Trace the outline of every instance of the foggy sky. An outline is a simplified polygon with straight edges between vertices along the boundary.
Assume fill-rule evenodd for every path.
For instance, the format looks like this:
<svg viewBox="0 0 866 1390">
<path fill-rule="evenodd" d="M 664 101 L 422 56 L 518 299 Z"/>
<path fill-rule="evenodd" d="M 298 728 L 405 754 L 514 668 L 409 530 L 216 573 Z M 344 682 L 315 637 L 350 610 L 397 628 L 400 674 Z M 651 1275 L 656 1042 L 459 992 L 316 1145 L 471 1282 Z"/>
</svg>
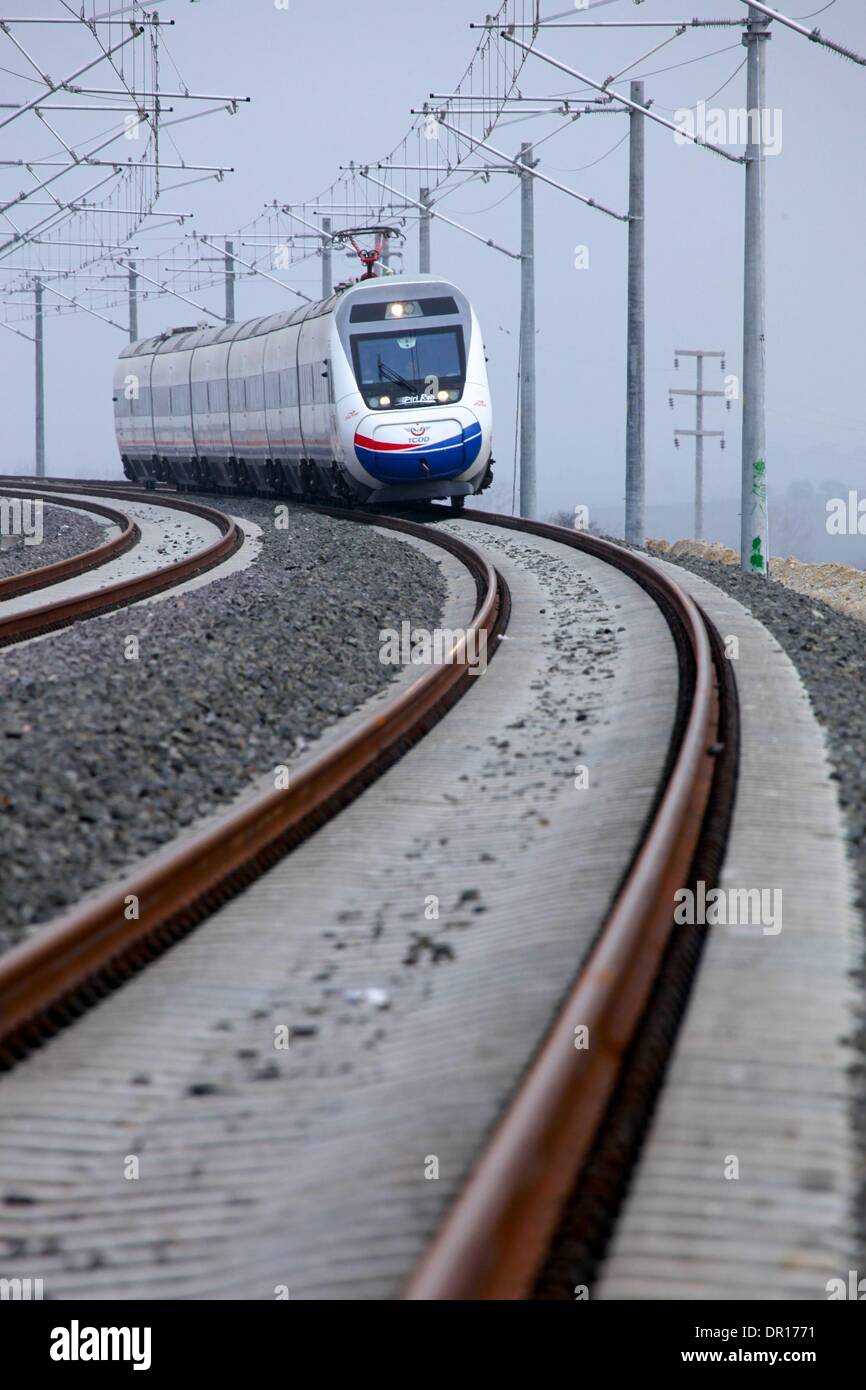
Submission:
<svg viewBox="0 0 866 1390">
<path fill-rule="evenodd" d="M 491 6 L 466 0 L 378 0 L 378 4 L 292 0 L 286 13 L 267 0 L 207 0 L 164 8 L 179 23 L 168 35 L 170 51 L 191 89 L 252 96 L 236 116 L 218 115 L 176 128 L 178 143 L 189 162 L 235 165 L 235 174 L 165 196 L 165 206 L 194 210 L 200 233 L 227 234 L 256 215 L 267 201 L 299 202 L 318 193 L 348 160 L 375 161 L 394 146 L 429 91 L 452 91 L 478 39 L 467 27 Z M 768 53 L 768 104 L 782 115 L 782 152 L 768 160 L 768 477 L 771 499 L 799 479 L 818 487 L 826 479 L 866 489 L 862 436 L 866 427 L 864 323 L 864 129 L 866 72 L 774 25 Z M 583 503 L 613 522 L 621 512 L 624 488 L 626 227 L 536 181 L 539 514 Z M 671 133 L 647 123 L 647 490 L 651 522 L 688 512 L 693 486 L 691 444 L 674 451 L 672 429 L 693 427 L 693 405 L 683 397 L 669 410 L 667 387 L 694 385 L 690 360 L 673 372 L 674 347 L 725 348 L 728 372 L 740 373 L 742 326 L 743 170 L 708 152 L 676 144 Z M 111 371 L 125 336 L 84 314 L 46 320 L 46 472 L 106 476 L 120 471 L 112 427 Z M 434 221 L 432 269 L 464 288 L 479 314 L 490 360 L 497 473 L 490 504 L 511 509 L 519 281 L 519 264 Z M 539 150 L 540 171 L 622 212 L 628 207 L 628 141 L 604 157 L 627 130 L 627 116 L 602 116 L 567 124 L 549 118 L 505 118 L 492 142 L 510 153 L 562 126 Z M 663 116 L 706 98 L 711 109 L 745 105 L 745 68 L 713 98 L 745 56 L 738 29 L 692 30 L 637 66 L 626 78 L 646 75 L 646 90 Z M 33 362 L 31 345 L 2 332 L 4 472 L 33 468 Z M 488 183 L 477 180 L 444 199 L 442 211 L 514 250 L 520 247 L 519 194 L 514 176 L 496 173 Z M 537 45 L 598 79 L 619 71 L 665 37 L 659 30 L 542 34 Z M 727 429 L 727 450 L 706 442 L 707 531 L 712 532 L 713 499 L 728 499 L 727 516 L 739 493 L 739 412 L 710 401 L 704 426 Z M 649 0 L 640 6 L 617 0 L 597 12 L 603 19 L 733 17 L 745 12 L 737 0 Z M 839 0 L 813 22 L 860 52 L 866 52 L 866 9 L 860 0 Z M 238 319 L 297 303 L 268 281 L 241 279 L 235 292 Z M 23 157 L 51 150 L 51 138 L 26 116 L 4 133 L 3 157 Z M 139 307 L 141 336 L 196 318 L 178 301 L 149 299 Z M 575 81 L 530 57 L 520 85 L 530 95 L 574 92 Z M 67 66 L 61 32 L 29 30 L 27 42 L 53 76 Z M 320 265 L 312 260 L 284 277 L 315 295 Z M 21 170 L 0 172 L 4 199 L 26 185 Z M 21 58 L 0 34 L 0 63 L 21 71 Z M 17 12 L 50 13 L 54 0 L 24 0 Z M 414 225 L 405 244 L 405 267 L 418 268 Z M 168 246 L 179 234 L 168 228 L 137 244 Z M 798 18 L 825 1 L 787 0 Z M 589 247 L 589 269 L 573 268 L 577 245 Z M 724 51 L 665 73 L 656 71 L 720 49 Z M 221 290 L 204 291 L 204 302 L 221 309 Z M 564 0 L 549 0 L 547 14 L 565 10 Z"/>
</svg>

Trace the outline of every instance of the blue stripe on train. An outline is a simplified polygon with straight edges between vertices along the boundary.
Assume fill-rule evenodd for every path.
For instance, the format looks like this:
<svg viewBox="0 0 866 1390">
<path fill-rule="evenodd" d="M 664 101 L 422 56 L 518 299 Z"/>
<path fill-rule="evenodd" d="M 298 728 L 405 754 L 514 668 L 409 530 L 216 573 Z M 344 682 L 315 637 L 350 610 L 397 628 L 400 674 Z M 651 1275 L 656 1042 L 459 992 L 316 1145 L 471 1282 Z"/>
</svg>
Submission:
<svg viewBox="0 0 866 1390">
<path fill-rule="evenodd" d="M 367 471 L 380 481 L 388 483 L 450 477 L 465 471 L 478 457 L 482 441 L 481 425 L 475 422 L 460 434 L 434 444 L 403 449 L 374 449 L 355 442 L 356 456 Z M 429 471 L 425 472 L 418 462 L 422 459 L 426 462 Z"/>
</svg>

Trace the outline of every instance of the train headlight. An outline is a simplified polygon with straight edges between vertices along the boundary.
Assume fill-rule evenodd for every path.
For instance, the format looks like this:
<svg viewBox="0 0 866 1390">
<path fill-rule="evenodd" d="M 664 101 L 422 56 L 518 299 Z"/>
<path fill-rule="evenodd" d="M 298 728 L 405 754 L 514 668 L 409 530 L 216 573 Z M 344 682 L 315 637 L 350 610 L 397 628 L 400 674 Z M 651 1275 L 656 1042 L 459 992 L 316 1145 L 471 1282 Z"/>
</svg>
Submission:
<svg viewBox="0 0 866 1390">
<path fill-rule="evenodd" d="M 441 403 L 445 403 L 449 401 L 451 394 L 448 390 L 442 389 L 437 392 L 436 399 Z"/>
<path fill-rule="evenodd" d="M 391 403 L 391 398 L 386 395 L 382 395 L 378 400 L 378 404 L 382 407 L 388 407 Z"/>
<path fill-rule="evenodd" d="M 385 315 L 386 319 L 401 319 L 405 317 L 418 315 L 420 312 L 420 305 L 415 301 L 409 301 L 407 302 L 395 302 L 387 305 Z"/>
</svg>

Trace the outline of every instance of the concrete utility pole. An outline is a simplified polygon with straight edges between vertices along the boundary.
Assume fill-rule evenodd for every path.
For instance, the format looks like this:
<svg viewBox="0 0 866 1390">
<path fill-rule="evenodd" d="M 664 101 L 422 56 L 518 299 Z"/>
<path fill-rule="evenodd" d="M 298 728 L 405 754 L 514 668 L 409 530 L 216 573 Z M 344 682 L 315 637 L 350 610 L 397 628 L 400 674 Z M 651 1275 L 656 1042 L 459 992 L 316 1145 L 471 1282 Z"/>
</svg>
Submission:
<svg viewBox="0 0 866 1390">
<path fill-rule="evenodd" d="M 330 217 L 323 217 L 321 223 L 324 239 L 322 245 L 322 299 L 324 300 L 330 297 L 333 291 L 332 274 L 332 248 L 330 238 L 332 225 Z"/>
<path fill-rule="evenodd" d="M 135 261 L 129 261 L 128 266 L 128 296 L 129 338 L 130 344 L 138 339 L 138 322 L 137 277 Z"/>
<path fill-rule="evenodd" d="M 232 240 L 226 238 L 225 243 L 225 316 L 226 324 L 233 324 L 235 320 L 235 288 L 234 249 Z"/>
<path fill-rule="evenodd" d="M 45 477 L 44 420 L 44 376 L 43 353 L 43 288 L 41 280 L 37 278 L 35 282 L 35 326 L 34 333 L 35 355 L 35 473 L 37 477 Z"/>
<path fill-rule="evenodd" d="M 535 284 L 534 261 L 534 181 L 529 173 L 521 173 L 521 304 L 520 327 L 520 516 L 533 519 L 536 514 L 536 382 L 535 359 Z M 529 170 L 536 162 L 532 157 L 532 143 L 525 142 L 521 144 L 520 160 Z"/>
<path fill-rule="evenodd" d="M 766 363 L 765 200 L 766 181 L 763 142 L 763 124 L 766 105 L 765 80 L 765 46 L 769 21 L 750 5 L 747 27 L 742 40 L 747 49 L 747 109 L 749 126 L 745 173 L 742 460 L 741 487 L 741 570 L 767 575 L 768 551 L 765 396 Z"/>
<path fill-rule="evenodd" d="M 423 274 L 429 274 L 431 263 L 431 242 L 430 238 L 431 228 L 429 189 L 423 186 L 419 191 L 420 203 L 423 205 L 419 222 L 419 272 Z"/>
<path fill-rule="evenodd" d="M 632 109 L 629 114 L 630 122 L 627 347 L 627 430 L 626 463 L 625 537 L 630 544 L 643 545 L 645 538 L 645 208 L 645 135 L 643 114 Z M 631 85 L 631 101 L 644 106 L 644 83 L 635 80 Z"/>
<path fill-rule="evenodd" d="M 726 394 L 724 390 L 706 389 L 703 384 L 703 359 L 709 357 L 725 358 L 725 351 L 675 349 L 676 359 L 687 356 L 696 358 L 697 374 L 696 389 L 686 388 L 670 388 L 669 395 L 673 406 L 673 395 L 695 396 L 696 402 L 696 425 L 694 430 L 674 429 L 675 440 L 682 436 L 695 437 L 695 486 L 694 539 L 704 538 L 703 484 L 703 442 L 706 437 L 719 437 L 724 439 L 724 430 L 704 430 L 704 399 L 709 396 L 722 397 Z"/>
</svg>

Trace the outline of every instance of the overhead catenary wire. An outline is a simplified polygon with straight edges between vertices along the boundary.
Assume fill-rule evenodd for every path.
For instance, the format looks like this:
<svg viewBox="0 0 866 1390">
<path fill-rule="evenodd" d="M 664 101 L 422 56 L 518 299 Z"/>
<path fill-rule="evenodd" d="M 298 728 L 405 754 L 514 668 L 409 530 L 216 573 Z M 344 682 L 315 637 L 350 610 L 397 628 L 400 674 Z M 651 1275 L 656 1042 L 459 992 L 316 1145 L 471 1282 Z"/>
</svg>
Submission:
<svg viewBox="0 0 866 1390">
<path fill-rule="evenodd" d="M 547 166 L 555 168 L 557 172 L 565 172 L 569 173 L 578 172 L 582 172 L 588 169 L 595 167 L 606 159 L 629 140 L 629 133 L 627 130 L 616 142 L 616 143 L 596 159 L 584 165 L 566 169 L 560 169 L 555 166 Z"/>
<path fill-rule="evenodd" d="M 513 94 L 513 81 L 525 61 L 523 56 L 518 59 L 516 55 L 509 59 L 509 51 L 500 43 L 495 41 L 495 36 L 489 29 L 476 49 L 476 53 L 455 91 L 455 99 L 465 95 L 498 105 L 498 111 L 493 112 L 494 120 L 486 119 L 483 127 L 492 129 L 496 122 L 496 115 L 501 115 L 506 97 Z M 425 169 L 435 167 L 442 195 L 449 196 L 467 180 L 458 180 L 455 184 L 455 177 L 466 157 L 465 143 L 461 151 L 460 140 L 455 130 L 456 145 L 449 146 L 453 158 L 445 157 L 444 182 L 450 185 L 446 188 L 442 186 L 443 163 L 441 146 L 438 141 L 422 140 L 421 122 L 417 120 L 414 130 L 416 141 L 425 147 Z M 490 64 L 481 64 L 481 82 L 476 84 L 476 64 L 479 54 L 488 53 L 495 49 L 495 75 L 492 79 Z M 301 256 L 297 243 L 289 235 L 288 239 L 293 265 L 312 254 L 304 248 Z M 358 173 L 355 169 L 350 171 L 350 179 L 342 181 L 351 185 L 356 206 L 358 206 Z M 515 19 L 516 6 L 507 4 L 500 5 L 499 18 Z M 323 194 L 317 195 L 316 203 L 328 205 L 325 195 L 330 192 L 330 200 L 333 204 L 336 185 L 331 185 Z M 560 132 L 572 121 L 568 121 L 541 137 L 535 144 L 541 144 Z M 616 146 L 579 168 L 591 168 L 614 152 L 620 142 Z M 499 80 L 503 71 L 503 63 L 511 79 L 510 87 L 506 92 Z M 507 200 L 515 190 L 511 189 L 502 198 L 497 200 L 486 210 L 491 210 Z M 258 271 L 262 256 L 254 256 L 250 264 L 252 272 Z M 485 209 L 478 209 L 468 214 L 473 216 L 482 215 Z M 436 159 L 431 162 L 429 155 L 433 148 L 436 152 Z M 169 59 L 177 71 L 173 56 L 169 54 Z M 516 21 L 521 24 L 525 19 L 525 6 L 523 19 Z M 473 173 L 468 181 L 479 176 Z M 470 121 L 470 134 L 474 124 Z M 406 137 L 401 144 L 406 147 Z M 184 80 L 177 73 L 182 85 Z M 181 120 L 190 119 L 182 116 Z M 387 166 L 387 158 L 383 163 Z"/>
<path fill-rule="evenodd" d="M 798 22 L 760 0 L 739 0 L 744 4 L 766 17 L 795 32 L 815 43 L 858 65 L 866 67 L 866 58 L 844 45 L 823 35 L 819 28 L 807 29 Z"/>
<path fill-rule="evenodd" d="M 513 23 L 517 27 L 533 25 L 535 18 L 534 7 L 515 3 L 501 5 L 489 24 L 454 94 L 476 97 L 480 104 L 490 101 L 503 112 L 505 92 L 514 92 L 514 82 L 526 59 L 526 54 L 519 58 L 507 44 L 499 41 L 494 29 L 497 18 Z M 465 147 L 461 155 L 459 141 L 448 143 L 425 139 L 422 119 L 418 119 L 408 133 L 383 162 L 386 166 L 389 158 L 396 164 L 395 153 L 407 149 L 410 138 L 423 154 L 425 170 L 430 170 L 434 175 L 428 182 L 441 189 L 440 196 L 449 196 L 463 184 L 455 181 L 455 175 L 468 156 Z M 373 208 L 368 194 L 358 187 L 366 181 L 360 178 L 360 166 L 356 166 L 345 178 L 337 180 L 316 196 L 316 202 L 325 210 L 336 201 L 335 196 L 339 186 L 350 192 L 359 216 Z M 316 253 L 303 248 L 287 234 L 291 265 L 300 264 Z M 595 159 L 562 172 L 576 172 L 594 167 L 614 154 L 625 140 L 619 140 Z M 729 50 L 726 46 L 656 71 L 665 72 L 705 60 Z M 513 189 L 487 207 L 469 211 L 466 215 L 477 216 L 493 210 L 509 199 Z M 544 134 L 535 142 L 536 146 L 553 138 L 574 122 L 566 121 L 555 129 Z M 407 187 L 408 169 L 403 169 L 400 177 L 392 180 L 397 192 Z M 169 48 L 163 43 L 165 55 L 177 74 L 181 86 L 185 85 Z M 266 253 L 251 257 L 252 274 L 257 271 Z M 131 12 L 133 7 L 126 6 L 121 10 L 111 10 L 114 16 Z M 717 91 L 721 91 L 737 74 L 739 67 L 735 71 Z M 492 126 L 511 122 L 493 119 Z M 247 225 L 254 226 L 259 224 L 260 215 Z M 573 10 L 562 10 L 562 17 L 573 14 Z M 831 0 L 817 14 L 830 7 L 836 0 Z M 551 16 L 541 16 L 542 24 L 550 20 Z M 192 120 L 195 116 L 183 116 L 179 120 Z M 598 9 L 600 4 L 592 4 L 590 10 Z M 644 59 L 636 59 L 630 68 Z M 310 204 L 296 204 L 300 209 Z M 449 150 L 453 156 L 453 162 L 448 157 Z M 476 128 L 473 121 L 469 128 Z"/>
<path fill-rule="evenodd" d="M 74 50 L 65 49 L 66 65 L 84 80 L 46 81 L 36 47 L 27 39 L 27 58 L 40 77 L 6 68 L 9 77 L 26 82 L 30 91 L 0 117 L 0 128 L 22 118 L 38 123 L 43 151 L 36 160 L 22 151 L 21 167 L 35 170 L 53 165 L 58 172 L 49 178 L 31 174 L 34 187 L 5 202 L 0 211 L 11 235 L 0 247 L 0 259 L 15 255 L 21 247 L 37 248 L 43 259 L 43 271 L 85 269 L 112 254 L 107 224 L 128 217 L 127 236 L 130 240 L 150 221 L 160 190 L 159 126 L 163 111 L 175 109 L 159 101 L 158 50 L 174 20 L 156 17 L 137 4 L 123 7 L 107 6 L 101 15 L 89 14 L 64 0 L 56 0 L 68 14 L 64 16 L 5 20 L 0 42 L 10 39 L 20 52 L 13 29 L 26 22 L 35 36 L 47 25 L 65 25 L 64 42 L 79 33 L 91 51 L 76 64 Z M 76 129 L 74 139 L 54 117 L 55 111 L 117 111 L 117 120 L 82 134 Z M 97 154 L 130 133 L 132 117 L 138 113 L 137 127 L 146 133 L 131 159 L 132 145 L 98 159 Z M 89 167 L 109 170 L 107 177 L 82 190 L 80 177 Z M 117 86 L 107 87 L 89 75 L 100 63 L 107 65 Z M 59 104 L 46 99 L 62 87 L 73 89 L 68 100 Z M 178 72 L 182 98 L 198 99 Z M 193 170 L 202 166 L 191 166 L 178 151 L 178 167 Z M 218 179 L 230 170 L 224 168 L 207 175 Z M 82 99 L 98 92 L 98 105 Z M 53 148 L 43 144 L 46 132 L 54 142 Z M 77 237 L 67 233 L 74 226 L 81 228 Z M 40 203 L 53 210 L 41 216 Z M 121 14 L 133 15 L 132 21 L 120 18 Z M 40 213 L 34 221 L 29 210 Z"/>
</svg>

